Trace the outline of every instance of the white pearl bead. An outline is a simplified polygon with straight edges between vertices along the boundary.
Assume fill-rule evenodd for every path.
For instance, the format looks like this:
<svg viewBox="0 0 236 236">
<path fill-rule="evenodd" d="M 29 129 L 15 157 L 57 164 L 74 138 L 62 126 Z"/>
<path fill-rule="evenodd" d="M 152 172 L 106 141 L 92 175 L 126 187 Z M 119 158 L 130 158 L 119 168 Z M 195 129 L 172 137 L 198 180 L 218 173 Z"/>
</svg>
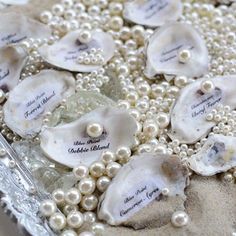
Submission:
<svg viewBox="0 0 236 236">
<path fill-rule="evenodd" d="M 170 191 L 169 190 L 168 188 L 164 188 L 162 189 L 162 193 L 164 196 L 168 196 Z"/>
<path fill-rule="evenodd" d="M 187 213 L 182 211 L 177 211 L 175 212 L 174 212 L 171 218 L 171 222 L 173 225 L 173 226 L 177 227 L 181 227 L 186 226 L 189 222 L 189 217 Z"/>
<path fill-rule="evenodd" d="M 81 31 L 80 32 L 78 38 L 81 43 L 83 44 L 87 44 L 91 41 L 92 37 L 91 33 L 89 31 L 85 30 Z"/>
<path fill-rule="evenodd" d="M 42 202 L 41 201 L 40 207 L 39 209 L 42 215 L 48 217 L 52 215 L 56 212 L 57 208 L 57 207 L 54 201 L 50 200 L 46 200 Z"/>
<path fill-rule="evenodd" d="M 106 190 L 110 183 L 110 178 L 106 176 L 103 176 L 99 178 L 98 179 L 96 183 L 97 188 L 100 192 L 104 192 Z"/>
<path fill-rule="evenodd" d="M 75 211 L 79 210 L 78 209 L 78 205 L 68 205 L 70 204 L 66 205 L 63 207 L 63 213 L 67 216 L 70 212 Z"/>
<path fill-rule="evenodd" d="M 97 197 L 93 195 L 87 195 L 83 197 L 81 203 L 82 208 L 87 211 L 91 211 L 95 209 L 97 207 L 98 201 Z"/>
<path fill-rule="evenodd" d="M 204 93 L 212 93 L 214 91 L 215 87 L 214 83 L 213 82 L 209 80 L 206 80 L 202 82 L 201 85 L 201 91 Z"/>
<path fill-rule="evenodd" d="M 105 170 L 105 165 L 101 162 L 95 162 L 90 166 L 89 171 L 90 169 L 90 173 L 92 176 L 97 178 L 102 176 L 104 174 Z"/>
<path fill-rule="evenodd" d="M 147 120 L 144 122 L 143 129 L 143 133 L 149 137 L 151 138 L 155 138 L 157 136 L 159 132 L 159 128 L 156 122 L 153 120 L 151 121 Z"/>
<path fill-rule="evenodd" d="M 118 163 L 116 162 L 112 162 L 108 164 L 106 168 L 106 173 L 108 177 L 113 178 L 118 172 L 121 167 L 122 166 Z"/>
<path fill-rule="evenodd" d="M 130 159 L 131 153 L 131 151 L 129 147 L 123 146 L 121 147 L 119 147 L 116 152 L 117 159 L 122 162 L 126 162 Z"/>
<path fill-rule="evenodd" d="M 78 204 L 81 200 L 81 194 L 78 189 L 74 188 L 72 188 L 66 192 L 65 195 L 65 201 L 69 204 L 74 205 Z"/>
<path fill-rule="evenodd" d="M 94 223 L 92 226 L 92 231 L 95 235 L 100 236 L 102 236 L 104 233 L 105 228 L 103 224 L 99 223 Z"/>
<path fill-rule="evenodd" d="M 81 233 L 80 232 L 79 236 L 95 236 L 94 233 L 87 231 L 85 231 Z"/>
<path fill-rule="evenodd" d="M 101 156 L 101 158 L 104 164 L 106 165 L 110 163 L 111 162 L 112 162 L 116 161 L 116 157 L 114 153 L 110 151 L 104 151 Z"/>
<path fill-rule="evenodd" d="M 84 178 L 88 177 L 89 173 L 89 171 L 88 167 L 83 165 L 79 165 L 79 166 L 74 168 L 73 171 L 73 173 L 77 180 L 80 180 Z"/>
<path fill-rule="evenodd" d="M 168 127 L 170 122 L 170 118 L 168 114 L 160 112 L 160 114 L 159 112 L 156 118 L 160 128 L 164 129 L 164 128 Z"/>
<path fill-rule="evenodd" d="M 83 194 L 86 195 L 92 194 L 94 192 L 96 185 L 94 179 L 90 178 L 83 178 L 85 179 L 81 179 L 78 186 L 79 191 Z"/>
<path fill-rule="evenodd" d="M 84 221 L 83 216 L 83 214 L 78 211 L 74 211 L 70 213 L 69 214 L 67 217 L 67 223 L 70 227 L 74 228 L 78 228 L 82 226 Z"/>
<path fill-rule="evenodd" d="M 6 98 L 4 91 L 1 89 L 0 90 L 0 103 L 3 103 Z"/>
<path fill-rule="evenodd" d="M 101 124 L 97 123 L 91 123 L 87 125 L 86 131 L 89 136 L 93 138 L 97 138 L 101 136 L 103 132 L 103 126 Z"/>
<path fill-rule="evenodd" d="M 4 157 L 6 154 L 6 150 L 4 148 L 0 148 L 0 157 Z"/>
<path fill-rule="evenodd" d="M 84 221 L 90 224 L 95 222 L 96 220 L 96 214 L 94 212 L 90 212 L 88 211 L 84 213 Z"/>
<path fill-rule="evenodd" d="M 181 50 L 178 55 L 179 62 L 183 63 L 187 63 L 191 58 L 191 52 L 189 50 L 183 49 L 185 50 Z"/>
<path fill-rule="evenodd" d="M 64 230 L 60 236 L 77 236 L 77 233 L 73 230 L 65 230 L 65 232 Z"/>
<path fill-rule="evenodd" d="M 64 203 L 65 199 L 65 194 L 63 190 L 61 189 L 57 189 L 53 191 L 52 194 L 52 198 L 56 203 L 58 205 L 62 205 Z"/>
<path fill-rule="evenodd" d="M 56 231 L 61 230 L 66 226 L 66 219 L 64 215 L 60 213 L 55 213 L 50 217 L 49 221 L 49 224 L 52 229 Z"/>
</svg>

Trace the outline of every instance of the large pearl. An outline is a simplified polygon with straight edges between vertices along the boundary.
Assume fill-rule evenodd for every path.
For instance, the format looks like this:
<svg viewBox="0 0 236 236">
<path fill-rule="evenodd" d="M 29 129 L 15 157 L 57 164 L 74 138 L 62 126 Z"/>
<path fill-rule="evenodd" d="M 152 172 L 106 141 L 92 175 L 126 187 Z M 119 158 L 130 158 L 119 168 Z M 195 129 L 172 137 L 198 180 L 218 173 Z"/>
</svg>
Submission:
<svg viewBox="0 0 236 236">
<path fill-rule="evenodd" d="M 94 223 L 92 226 L 92 231 L 95 235 L 100 236 L 102 236 L 104 233 L 105 228 L 103 224 L 99 223 Z"/>
<path fill-rule="evenodd" d="M 78 209 L 78 205 L 65 205 L 63 208 L 63 213 L 67 216 L 69 213 L 73 211 L 77 211 Z"/>
<path fill-rule="evenodd" d="M 101 124 L 97 123 L 91 123 L 87 125 L 86 131 L 88 135 L 92 138 L 97 138 L 101 136 L 103 132 L 103 126 Z"/>
<path fill-rule="evenodd" d="M 201 91 L 204 93 L 212 93 L 214 91 L 215 87 L 214 83 L 213 82 L 209 80 L 206 80 L 202 82 L 201 85 Z"/>
<path fill-rule="evenodd" d="M 191 52 L 190 51 L 185 49 L 186 50 L 181 50 L 178 55 L 179 62 L 183 63 L 187 63 L 191 58 Z"/>
<path fill-rule="evenodd" d="M 94 212 L 90 212 L 88 211 L 84 213 L 84 221 L 90 224 L 95 222 L 96 220 L 96 214 Z"/>
<path fill-rule="evenodd" d="M 69 204 L 74 205 L 78 204 L 81 200 L 81 194 L 78 189 L 74 188 L 72 188 L 66 192 L 65 195 L 65 201 Z"/>
<path fill-rule="evenodd" d="M 102 154 L 101 158 L 104 164 L 106 165 L 116 160 L 116 157 L 114 153 L 110 151 L 104 151 Z"/>
<path fill-rule="evenodd" d="M 78 38 L 80 42 L 84 44 L 88 44 L 91 40 L 92 37 L 90 32 L 86 30 L 82 30 L 79 34 Z"/>
<path fill-rule="evenodd" d="M 81 202 L 81 206 L 82 206 L 84 210 L 88 211 L 92 211 L 93 210 L 97 207 L 98 201 L 97 197 L 93 195 L 87 195 L 83 197 Z"/>
<path fill-rule="evenodd" d="M 57 207 L 54 201 L 50 200 L 46 200 L 42 202 L 41 201 L 40 207 L 39 209 L 42 215 L 48 217 L 55 213 L 57 209 Z"/>
<path fill-rule="evenodd" d="M 52 194 L 52 199 L 57 203 L 55 204 L 60 205 L 64 204 L 65 198 L 65 194 L 63 190 L 61 189 L 58 189 L 54 190 Z"/>
<path fill-rule="evenodd" d="M 65 230 L 65 232 L 64 230 L 60 236 L 77 236 L 77 233 L 73 230 Z"/>
<path fill-rule="evenodd" d="M 113 178 L 118 172 L 121 167 L 122 166 L 118 163 L 116 162 L 112 162 L 108 164 L 106 168 L 106 173 L 108 177 Z"/>
<path fill-rule="evenodd" d="M 56 231 L 61 230 L 66 226 L 66 219 L 64 215 L 60 213 L 55 213 L 50 217 L 49 221 L 49 224 L 52 229 Z"/>
<path fill-rule="evenodd" d="M 74 168 L 73 171 L 73 173 L 77 180 L 80 180 L 87 177 L 89 175 L 89 171 L 87 166 L 82 165 L 78 165 L 80 166 Z"/>
<path fill-rule="evenodd" d="M 74 228 L 78 228 L 82 226 L 84 221 L 83 216 L 83 214 L 78 211 L 72 211 L 67 217 L 67 223 L 70 227 Z"/>
<path fill-rule="evenodd" d="M 129 161 L 131 155 L 131 151 L 129 147 L 123 146 L 121 147 L 119 147 L 116 152 L 117 159 L 120 161 L 125 163 Z"/>
<path fill-rule="evenodd" d="M 99 178 L 98 179 L 96 183 L 96 185 L 98 189 L 100 192 L 104 192 L 106 190 L 110 183 L 110 178 L 106 176 L 103 176 Z"/>
<path fill-rule="evenodd" d="M 171 218 L 171 222 L 173 225 L 173 226 L 177 227 L 181 227 L 186 226 L 189 222 L 189 217 L 187 213 L 182 211 L 177 211 L 175 212 L 174 212 Z"/>
<path fill-rule="evenodd" d="M 78 188 L 81 193 L 85 195 L 88 195 L 93 193 L 95 189 L 96 185 L 94 180 L 91 178 L 86 178 L 82 179 L 79 183 Z"/>
<path fill-rule="evenodd" d="M 102 176 L 104 174 L 105 170 L 105 165 L 101 162 L 94 162 L 90 167 L 90 173 L 92 176 L 97 178 Z"/>
</svg>

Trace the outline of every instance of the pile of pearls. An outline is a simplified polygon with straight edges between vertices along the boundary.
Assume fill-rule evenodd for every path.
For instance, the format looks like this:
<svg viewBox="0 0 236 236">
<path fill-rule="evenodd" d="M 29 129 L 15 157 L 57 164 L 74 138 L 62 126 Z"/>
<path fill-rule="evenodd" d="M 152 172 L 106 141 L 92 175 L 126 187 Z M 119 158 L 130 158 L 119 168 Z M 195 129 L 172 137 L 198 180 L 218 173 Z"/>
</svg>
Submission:
<svg viewBox="0 0 236 236">
<path fill-rule="evenodd" d="M 89 52 L 88 53 L 86 52 L 80 53 L 82 54 L 78 57 L 77 61 L 79 64 L 92 65 L 103 65 L 105 61 L 103 54 L 103 50 L 100 48 L 91 48 Z"/>
</svg>

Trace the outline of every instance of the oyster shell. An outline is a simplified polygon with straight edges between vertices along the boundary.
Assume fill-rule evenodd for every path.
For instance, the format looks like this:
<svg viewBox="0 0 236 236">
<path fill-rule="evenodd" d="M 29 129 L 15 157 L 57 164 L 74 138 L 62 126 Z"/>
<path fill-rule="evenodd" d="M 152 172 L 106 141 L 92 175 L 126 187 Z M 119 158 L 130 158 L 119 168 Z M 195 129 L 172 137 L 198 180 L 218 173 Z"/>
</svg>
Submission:
<svg viewBox="0 0 236 236">
<path fill-rule="evenodd" d="M 236 76 L 232 75 L 233 76 L 228 76 L 216 77 L 211 80 L 214 82 L 215 88 L 212 93 L 206 94 L 202 93 L 200 89 L 201 88 L 201 84 L 204 79 L 198 80 L 189 85 L 182 89 L 180 95 L 176 101 L 173 107 L 171 114 L 171 133 L 168 135 L 173 139 L 177 138 L 183 143 L 194 143 L 207 135 L 210 130 L 215 124 L 215 122 L 206 120 L 206 114 L 208 113 L 219 104 L 225 105 L 229 105 L 232 109 L 236 108 L 236 90 L 235 86 Z"/>
<path fill-rule="evenodd" d="M 5 45 L 18 43 L 29 38 L 35 38 L 40 39 L 49 38 L 51 35 L 51 31 L 49 27 L 43 24 L 18 13 L 5 13 L 0 15 L 0 30 L 1 34 L 0 39 L 0 47 L 7 46 Z"/>
<path fill-rule="evenodd" d="M 191 157 L 188 161 L 189 163 L 189 167 L 195 172 L 201 175 L 206 176 L 210 176 L 214 175 L 218 173 L 225 172 L 231 168 L 236 166 L 236 138 L 228 136 L 220 135 L 216 134 L 209 137 L 205 144 L 199 152 Z"/>
<path fill-rule="evenodd" d="M 4 120 L 8 127 L 22 137 L 26 138 L 30 138 L 36 135 L 40 130 L 43 123 L 43 117 L 47 112 L 51 111 L 60 103 L 63 98 L 65 98 L 74 93 L 75 81 L 71 74 L 66 72 L 59 72 L 51 70 L 45 70 L 34 76 L 29 77 L 24 80 L 9 93 L 9 97 L 3 108 L 4 114 Z"/>
<path fill-rule="evenodd" d="M 84 115 L 79 119 L 73 122 L 55 127 L 46 127 L 41 133 L 41 148 L 48 157 L 60 163 L 69 167 L 74 167 L 80 164 L 90 165 L 95 161 L 99 160 L 102 152 L 108 149 L 115 152 L 119 146 L 127 146 L 131 147 L 135 141 L 134 136 L 137 130 L 137 126 L 134 118 L 125 111 L 120 110 L 108 107 L 102 107 Z M 87 125 L 93 122 L 102 124 L 104 128 L 103 134 L 98 138 L 91 138 L 87 135 L 86 130 Z"/>
<path fill-rule="evenodd" d="M 182 4 L 180 0 L 135 0 L 128 2 L 124 3 L 124 8 L 123 15 L 125 19 L 133 22 L 139 24 L 152 27 L 155 27 L 163 25 L 167 22 L 172 20 L 174 21 L 178 19 L 181 15 L 182 13 Z"/>
<path fill-rule="evenodd" d="M 186 186 L 188 173 L 187 168 L 183 166 L 177 156 L 158 155 L 150 154 L 141 154 L 143 155 L 133 157 L 133 158 L 129 163 L 122 167 L 109 186 L 105 193 L 100 198 L 98 213 L 98 217 L 100 220 L 104 220 L 111 225 L 118 225 L 124 222 L 136 213 L 141 209 L 160 196 L 163 189 L 168 187 L 169 191 L 169 196 L 184 195 L 184 190 Z"/>
<path fill-rule="evenodd" d="M 39 52 L 44 60 L 49 63 L 57 67 L 65 69 L 70 71 L 81 72 L 90 72 L 98 69 L 113 57 L 115 48 L 114 42 L 112 38 L 109 34 L 102 32 L 92 31 L 92 40 L 87 44 L 83 44 L 78 40 L 79 30 L 68 33 L 60 40 L 54 44 L 50 46 L 49 45 L 45 45 L 39 48 Z M 100 65 L 85 64 L 81 64 L 78 60 L 79 56 L 83 53 L 87 53 L 93 48 L 99 49 L 103 50 L 104 63 Z"/>
<path fill-rule="evenodd" d="M 27 61 L 27 52 L 23 49 L 21 47 L 15 46 L 11 45 L 13 46 L 7 46 L 0 48 L 0 88 L 5 92 L 7 92 L 12 89 L 16 86 L 20 78 L 21 72 Z"/>
<path fill-rule="evenodd" d="M 187 168 L 183 166 L 177 156 L 158 155 L 150 154 L 143 154 L 140 156 L 135 156 L 129 163 L 122 167 L 109 186 L 105 193 L 101 196 L 98 211 L 98 217 L 100 220 L 104 220 L 111 225 L 118 225 L 124 222 L 161 195 L 162 190 L 165 188 L 169 188 L 169 196 L 184 195 L 184 190 L 186 186 L 188 173 Z"/>
<path fill-rule="evenodd" d="M 192 26 L 187 24 L 181 23 L 170 23 L 159 28 L 149 39 L 147 45 L 147 58 L 146 67 L 144 72 L 147 77 L 151 78 L 158 74 L 179 75 L 184 75 L 190 77 L 198 77 L 204 75 L 208 70 L 208 51 L 204 41 L 198 33 Z M 189 60 L 184 63 L 179 60 L 179 54 L 184 51 L 184 50 L 191 54 Z"/>
</svg>

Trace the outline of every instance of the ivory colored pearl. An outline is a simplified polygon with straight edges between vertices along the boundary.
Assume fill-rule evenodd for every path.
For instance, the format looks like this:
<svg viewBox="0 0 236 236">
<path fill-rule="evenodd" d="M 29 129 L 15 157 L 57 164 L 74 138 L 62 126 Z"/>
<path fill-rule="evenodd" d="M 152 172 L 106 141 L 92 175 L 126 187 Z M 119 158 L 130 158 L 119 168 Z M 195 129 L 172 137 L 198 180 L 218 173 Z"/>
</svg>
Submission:
<svg viewBox="0 0 236 236">
<path fill-rule="evenodd" d="M 102 162 L 106 165 L 116 160 L 116 157 L 114 153 L 110 151 L 104 151 L 101 156 Z"/>
<path fill-rule="evenodd" d="M 77 236 L 77 233 L 73 230 L 65 230 L 65 232 L 64 230 L 60 236 Z"/>
<path fill-rule="evenodd" d="M 52 194 L 52 198 L 56 203 L 58 205 L 62 205 L 64 203 L 65 199 L 65 194 L 63 190 L 61 189 L 58 189 L 54 190 Z"/>
<path fill-rule="evenodd" d="M 126 162 L 130 159 L 131 153 L 131 151 L 129 147 L 123 146 L 121 147 L 119 147 L 116 152 L 116 155 L 118 160 L 124 162 L 122 161 Z"/>
<path fill-rule="evenodd" d="M 77 211 L 78 209 L 78 205 L 65 205 L 63 208 L 63 213 L 67 216 L 69 213 L 73 211 Z"/>
<path fill-rule="evenodd" d="M 52 215 L 56 212 L 57 208 L 57 207 L 54 201 L 50 200 L 43 200 L 45 201 L 41 202 L 39 209 L 42 215 L 46 217 L 48 217 Z"/>
<path fill-rule="evenodd" d="M 88 211 L 84 213 L 84 221 L 90 224 L 95 222 L 96 220 L 96 214 L 94 212 L 90 212 Z"/>
<path fill-rule="evenodd" d="M 95 234 L 91 232 L 87 231 L 85 231 L 81 233 L 80 232 L 79 236 L 95 236 Z"/>
<path fill-rule="evenodd" d="M 100 192 L 104 192 L 106 190 L 110 183 L 110 178 L 106 176 L 103 176 L 101 177 L 97 180 L 96 185 L 98 189 Z"/>
<path fill-rule="evenodd" d="M 93 195 L 87 195 L 83 197 L 81 203 L 82 208 L 87 211 L 91 211 L 95 209 L 97 207 L 98 201 L 97 197 Z"/>
<path fill-rule="evenodd" d="M 164 188 L 162 189 L 162 193 L 164 196 L 168 196 L 170 191 L 169 190 L 168 188 Z"/>
<path fill-rule="evenodd" d="M 181 227 L 186 226 L 189 222 L 189 217 L 187 213 L 183 211 L 177 211 L 175 212 L 174 212 L 171 218 L 171 222 L 173 225 L 173 226 L 177 227 Z"/>
<path fill-rule="evenodd" d="M 170 122 L 170 118 L 168 114 L 161 112 L 162 113 L 158 113 L 157 118 L 156 118 L 160 128 L 163 129 L 167 127 L 168 127 L 168 126 Z"/>
<path fill-rule="evenodd" d="M 83 165 L 79 165 L 79 166 L 74 168 L 73 171 L 73 173 L 77 180 L 80 180 L 84 178 L 88 177 L 89 173 L 89 171 L 88 167 Z"/>
<path fill-rule="evenodd" d="M 86 131 L 88 135 L 92 138 L 97 138 L 101 136 L 103 132 L 103 126 L 101 124 L 97 123 L 91 123 L 87 125 Z"/>
<path fill-rule="evenodd" d="M 0 148 L 0 157 L 4 157 L 6 154 L 6 150 L 4 148 Z"/>
<path fill-rule="evenodd" d="M 65 200 L 68 204 L 75 205 L 79 203 L 81 200 L 81 196 L 82 198 L 81 194 L 78 189 L 74 188 L 72 188 L 66 192 L 65 195 Z"/>
<path fill-rule="evenodd" d="M 101 162 L 94 162 L 90 167 L 90 173 L 92 176 L 97 178 L 102 176 L 104 174 L 105 170 L 105 165 Z"/>
<path fill-rule="evenodd" d="M 94 223 L 92 226 L 92 231 L 95 235 L 100 236 L 102 236 L 104 233 L 105 228 L 103 224 L 99 223 Z"/>
<path fill-rule="evenodd" d="M 81 212 L 77 211 L 73 211 L 69 213 L 67 217 L 67 224 L 72 228 L 78 228 L 82 226 L 84 221 L 83 216 L 83 214 Z"/>
<path fill-rule="evenodd" d="M 3 103 L 6 98 L 4 91 L 1 89 L 0 90 L 0 103 Z"/>
<path fill-rule="evenodd" d="M 95 181 L 91 178 L 85 178 L 81 180 L 80 181 L 78 187 L 79 190 L 82 194 L 87 195 L 92 194 L 94 191 L 96 186 Z"/>
<path fill-rule="evenodd" d="M 185 49 L 186 50 L 181 50 L 178 55 L 179 62 L 183 63 L 187 63 L 191 58 L 191 52 L 190 51 Z"/>
<path fill-rule="evenodd" d="M 215 87 L 214 83 L 213 82 L 209 80 L 206 80 L 202 82 L 201 85 L 201 91 L 204 93 L 212 93 L 214 91 Z"/>
<path fill-rule="evenodd" d="M 106 173 L 108 177 L 112 178 L 117 174 L 121 167 L 122 166 L 118 163 L 116 162 L 112 162 L 108 164 L 106 168 Z"/>
<path fill-rule="evenodd" d="M 52 229 L 56 231 L 61 230 L 66 226 L 66 219 L 64 215 L 60 213 L 55 213 L 50 217 L 49 221 L 49 224 Z"/>
<path fill-rule="evenodd" d="M 151 121 L 146 121 L 145 123 L 144 121 L 143 129 L 143 133 L 147 136 L 153 138 L 154 138 L 158 135 L 159 129 L 159 128 L 156 122 L 155 121 L 149 122 Z"/>
<path fill-rule="evenodd" d="M 89 31 L 85 30 L 84 30 L 80 32 L 78 38 L 81 43 L 86 44 L 90 42 L 92 38 L 91 33 Z"/>
</svg>

